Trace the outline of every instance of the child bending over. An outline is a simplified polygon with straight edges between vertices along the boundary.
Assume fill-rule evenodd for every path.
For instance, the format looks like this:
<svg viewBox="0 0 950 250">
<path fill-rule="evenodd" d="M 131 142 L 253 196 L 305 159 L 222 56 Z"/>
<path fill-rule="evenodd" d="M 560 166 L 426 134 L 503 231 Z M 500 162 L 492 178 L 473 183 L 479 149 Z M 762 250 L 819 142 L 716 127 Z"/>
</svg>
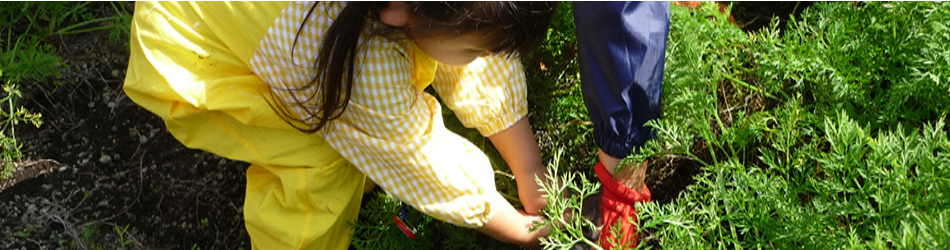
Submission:
<svg viewBox="0 0 950 250">
<path fill-rule="evenodd" d="M 528 52 L 544 37 L 557 4 L 542 2 L 356 2 L 342 3 L 282 2 L 137 2 L 132 26 L 130 63 L 124 90 L 133 101 L 164 119 L 168 130 L 184 145 L 248 163 L 244 219 L 254 249 L 347 249 L 352 231 L 347 223 L 356 220 L 362 195 L 376 183 L 399 199 L 433 217 L 457 225 L 471 227 L 505 242 L 534 247 L 547 230 L 529 231 L 544 203 L 534 178 L 544 174 L 539 150 L 526 118 L 525 79 L 518 55 Z M 516 176 L 524 211 L 517 210 L 496 191 L 491 163 L 477 147 L 444 127 L 440 103 L 423 89 L 431 85 L 465 125 L 477 129 L 494 143 Z"/>
</svg>

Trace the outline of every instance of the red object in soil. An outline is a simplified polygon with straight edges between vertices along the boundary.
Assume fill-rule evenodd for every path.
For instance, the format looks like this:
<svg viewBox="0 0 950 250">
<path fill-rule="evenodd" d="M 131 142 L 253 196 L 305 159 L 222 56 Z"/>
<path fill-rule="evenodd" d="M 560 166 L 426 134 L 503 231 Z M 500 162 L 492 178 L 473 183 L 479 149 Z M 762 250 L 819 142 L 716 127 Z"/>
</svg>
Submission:
<svg viewBox="0 0 950 250">
<path fill-rule="evenodd" d="M 700 6 L 700 1 L 673 1 L 674 5 L 684 7 L 691 8 L 695 8 Z"/>
<path fill-rule="evenodd" d="M 393 218 L 395 222 L 400 229 L 402 231 L 410 238 L 414 240 L 416 237 L 412 231 L 397 217 L 399 216 L 393 216 Z"/>
<path fill-rule="evenodd" d="M 685 7 L 691 9 L 695 8 L 700 6 L 701 2 L 702 1 L 672 1 L 675 6 Z M 717 2 L 719 9 L 720 13 L 726 14 L 726 9 L 727 11 L 728 6 L 726 3 L 722 2 Z M 733 24 L 738 25 L 735 19 L 731 13 L 729 13 L 728 18 L 729 22 Z"/>
<path fill-rule="evenodd" d="M 615 247 L 610 240 L 617 242 L 620 248 L 628 248 L 635 247 L 637 243 L 638 234 L 637 230 L 639 221 L 636 215 L 635 203 L 640 202 L 649 202 L 651 198 L 650 190 L 644 185 L 641 192 L 637 192 L 623 185 L 615 179 L 605 168 L 602 163 L 598 162 L 595 167 L 595 171 L 602 184 L 603 194 L 600 204 L 601 221 L 602 227 L 600 231 L 599 244 L 606 249 L 614 249 Z M 611 229 L 620 223 L 619 237 L 614 235 Z"/>
</svg>

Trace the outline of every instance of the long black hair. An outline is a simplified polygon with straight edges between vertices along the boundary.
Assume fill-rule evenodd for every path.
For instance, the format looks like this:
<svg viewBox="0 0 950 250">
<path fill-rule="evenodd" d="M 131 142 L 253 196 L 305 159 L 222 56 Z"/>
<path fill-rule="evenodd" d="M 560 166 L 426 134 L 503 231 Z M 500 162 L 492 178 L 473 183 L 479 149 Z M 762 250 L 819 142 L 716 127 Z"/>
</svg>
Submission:
<svg viewBox="0 0 950 250">
<path fill-rule="evenodd" d="M 304 120 L 294 115 L 284 105 L 271 105 L 281 117 L 300 131 L 311 133 L 319 131 L 331 121 L 340 117 L 348 105 L 352 90 L 354 79 L 358 72 L 358 57 L 360 36 L 365 32 L 367 22 L 379 21 L 379 11 L 387 6 L 388 2 L 348 2 L 341 10 L 324 35 L 318 55 L 313 65 L 315 76 L 304 89 L 317 88 L 313 95 L 303 99 L 293 94 L 294 102 L 289 104 L 301 107 L 311 120 Z M 475 30 L 487 31 L 487 38 L 499 45 L 490 52 L 512 56 L 529 54 L 546 37 L 547 29 L 557 8 L 557 2 L 407 2 L 412 16 L 428 22 L 424 27 L 390 27 L 386 30 L 379 30 L 379 35 L 401 31 L 415 36 L 434 35 L 426 31 L 437 30 L 453 30 L 459 35 Z M 305 23 L 313 13 L 318 3 L 313 4 L 304 19 Z M 317 106 L 308 106 L 306 101 L 319 98 Z M 290 121 L 300 122 L 309 126 L 301 128 Z M 305 25 L 301 25 L 297 34 L 298 38 Z M 295 37 L 294 46 L 298 43 Z"/>
</svg>

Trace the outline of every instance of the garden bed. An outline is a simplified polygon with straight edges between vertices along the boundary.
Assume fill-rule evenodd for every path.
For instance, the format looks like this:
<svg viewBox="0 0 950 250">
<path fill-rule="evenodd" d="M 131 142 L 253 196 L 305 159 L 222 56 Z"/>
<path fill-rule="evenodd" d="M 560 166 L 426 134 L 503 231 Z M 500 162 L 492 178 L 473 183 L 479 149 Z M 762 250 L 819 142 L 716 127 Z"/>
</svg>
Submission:
<svg viewBox="0 0 950 250">
<path fill-rule="evenodd" d="M 769 6 L 741 3 L 733 5 L 737 28 L 711 3 L 689 10 L 674 7 L 664 86 L 664 112 L 656 139 L 638 157 L 650 159 L 647 182 L 655 201 L 641 207 L 644 228 L 640 236 L 646 246 L 671 249 L 760 247 L 765 248 L 928 248 L 950 237 L 946 225 L 950 223 L 950 143 L 943 122 L 950 111 L 950 57 L 947 3 L 791 3 L 771 5 L 793 11 L 779 13 L 780 19 L 759 27 Z M 251 249 L 242 216 L 246 164 L 185 148 L 166 132 L 162 120 L 132 103 L 121 90 L 128 58 L 126 46 L 110 29 L 76 34 L 45 37 L 41 44 L 49 44 L 63 61 L 49 77 L 21 82 L 19 105 L 42 115 L 43 125 L 38 128 L 24 122 L 14 128 L 24 156 L 11 178 L 0 184 L 0 249 Z M 547 164 L 559 166 L 559 174 L 592 179 L 596 154 L 579 87 L 570 9 L 563 6 L 540 53 L 524 60 L 529 79 L 530 118 Z M 419 240 L 406 240 L 390 220 L 402 207 L 379 190 L 365 195 L 353 248 L 456 249 L 515 249 L 473 231 L 438 222 L 409 208 L 407 221 L 417 229 Z M 460 126 L 447 111 L 447 126 L 484 148 L 501 173 L 508 171 L 486 139 Z M 94 3 L 87 6 L 89 18 L 129 15 L 133 4 Z M 504 174 L 498 174 L 498 188 L 515 198 L 514 182 Z M 786 18 L 793 12 L 802 19 Z"/>
</svg>

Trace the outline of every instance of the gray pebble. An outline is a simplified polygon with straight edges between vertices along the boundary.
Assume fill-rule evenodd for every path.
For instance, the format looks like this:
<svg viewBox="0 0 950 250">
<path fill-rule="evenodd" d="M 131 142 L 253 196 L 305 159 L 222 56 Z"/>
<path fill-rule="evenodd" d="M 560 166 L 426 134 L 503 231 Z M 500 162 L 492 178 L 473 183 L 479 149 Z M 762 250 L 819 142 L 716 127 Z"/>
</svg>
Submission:
<svg viewBox="0 0 950 250">
<path fill-rule="evenodd" d="M 111 162 L 112 158 L 111 156 L 103 154 L 99 159 L 99 162 L 103 163 L 107 163 Z"/>
</svg>

